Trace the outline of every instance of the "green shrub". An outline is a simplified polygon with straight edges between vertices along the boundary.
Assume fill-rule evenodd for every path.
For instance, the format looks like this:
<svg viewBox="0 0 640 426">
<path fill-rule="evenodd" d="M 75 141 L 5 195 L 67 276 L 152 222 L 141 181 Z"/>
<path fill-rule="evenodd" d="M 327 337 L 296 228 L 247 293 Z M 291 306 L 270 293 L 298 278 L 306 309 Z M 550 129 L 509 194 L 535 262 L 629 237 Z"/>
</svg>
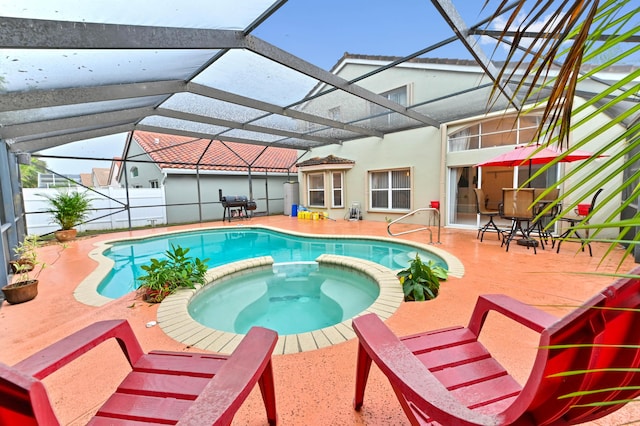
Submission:
<svg viewBox="0 0 640 426">
<path fill-rule="evenodd" d="M 68 230 L 72 229 L 88 217 L 88 211 L 90 210 L 92 201 L 87 192 L 62 191 L 54 196 L 45 195 L 51 208 L 48 212 L 53 215 L 53 222 L 59 225 L 62 230 Z"/>
<path fill-rule="evenodd" d="M 206 263 L 209 259 L 202 260 L 196 257 L 195 259 L 187 255 L 190 249 L 179 246 L 175 246 L 172 244 L 170 249 L 165 252 L 166 258 L 162 259 L 152 258 L 149 264 L 140 266 L 145 273 L 137 279 L 141 283 L 138 291 L 142 296 L 145 301 L 157 303 L 180 288 L 194 288 L 196 284 L 204 284 L 205 280 L 204 277 L 209 266 Z"/>
<path fill-rule="evenodd" d="M 434 299 L 438 295 L 440 284 L 440 280 L 446 280 L 448 276 L 448 271 L 431 260 L 424 264 L 417 253 L 415 259 L 411 260 L 408 268 L 397 273 L 397 276 L 402 284 L 404 293 L 405 301 L 422 301 Z"/>
</svg>

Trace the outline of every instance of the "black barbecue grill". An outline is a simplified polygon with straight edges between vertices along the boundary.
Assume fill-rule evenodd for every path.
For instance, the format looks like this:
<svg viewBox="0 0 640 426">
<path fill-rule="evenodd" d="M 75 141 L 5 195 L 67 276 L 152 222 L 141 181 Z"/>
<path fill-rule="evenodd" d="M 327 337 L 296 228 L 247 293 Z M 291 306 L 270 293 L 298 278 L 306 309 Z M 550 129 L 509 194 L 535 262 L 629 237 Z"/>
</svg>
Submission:
<svg viewBox="0 0 640 426">
<path fill-rule="evenodd" d="M 223 190 L 219 189 L 219 199 L 224 209 L 223 216 L 223 223 L 226 217 L 230 223 L 232 217 L 245 218 L 249 217 L 248 212 L 254 210 L 258 207 L 254 201 L 249 200 L 247 196 L 232 195 L 226 196 L 221 195 Z"/>
</svg>

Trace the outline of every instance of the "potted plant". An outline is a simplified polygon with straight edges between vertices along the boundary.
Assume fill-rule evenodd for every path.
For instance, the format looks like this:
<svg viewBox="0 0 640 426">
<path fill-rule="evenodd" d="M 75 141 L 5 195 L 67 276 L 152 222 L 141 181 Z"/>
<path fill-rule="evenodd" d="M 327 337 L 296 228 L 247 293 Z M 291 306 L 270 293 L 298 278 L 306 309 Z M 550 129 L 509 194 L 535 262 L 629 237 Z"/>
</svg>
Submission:
<svg viewBox="0 0 640 426">
<path fill-rule="evenodd" d="M 88 211 L 90 210 L 92 198 L 90 199 L 87 192 L 71 191 L 62 191 L 54 196 L 45 195 L 51 208 L 48 212 L 53 215 L 53 222 L 59 225 L 61 229 L 54 233 L 57 240 L 60 242 L 73 240 L 77 234 L 77 230 L 73 228 L 88 217 Z"/>
<path fill-rule="evenodd" d="M 138 293 L 144 301 L 151 303 L 159 303 L 167 296 L 173 293 L 180 288 L 194 288 L 196 284 L 204 284 L 205 280 L 204 276 L 208 268 L 206 263 L 209 259 L 202 260 L 196 257 L 195 259 L 187 255 L 190 250 L 189 248 L 183 248 L 179 245 L 175 246 L 172 244 L 170 249 L 165 252 L 166 258 L 160 259 L 154 258 L 150 259 L 150 264 L 140 266 L 145 273 L 137 279 L 141 283 L 138 289 Z"/>
<path fill-rule="evenodd" d="M 35 268 L 37 260 L 37 254 L 35 250 L 38 246 L 38 236 L 34 235 L 27 235 L 22 242 L 19 243 L 13 250 L 16 256 L 16 259 L 9 262 L 13 274 L 23 273 L 32 271 Z"/>
<path fill-rule="evenodd" d="M 397 277 L 399 278 L 402 285 L 405 298 L 405 301 L 422 301 L 434 299 L 438 295 L 440 284 L 440 280 L 446 280 L 448 276 L 448 271 L 444 268 L 436 264 L 433 260 L 429 260 L 427 264 L 424 264 L 417 253 L 415 259 L 411 260 L 408 268 L 397 273 Z"/>
<path fill-rule="evenodd" d="M 22 242 L 13 249 L 18 259 L 10 264 L 14 272 L 12 284 L 5 286 L 1 289 L 7 302 L 11 304 L 16 304 L 25 302 L 31 300 L 37 296 L 38 284 L 38 276 L 46 264 L 38 260 L 37 249 L 39 246 L 38 236 L 34 235 L 27 235 Z M 32 277 L 30 273 L 35 270 Z"/>
</svg>

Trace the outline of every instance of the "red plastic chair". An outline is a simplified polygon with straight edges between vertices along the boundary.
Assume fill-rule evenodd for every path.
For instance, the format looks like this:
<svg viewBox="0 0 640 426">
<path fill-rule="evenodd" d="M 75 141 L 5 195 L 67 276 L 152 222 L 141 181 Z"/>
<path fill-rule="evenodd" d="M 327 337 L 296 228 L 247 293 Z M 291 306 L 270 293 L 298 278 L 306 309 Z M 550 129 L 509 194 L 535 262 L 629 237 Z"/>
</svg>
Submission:
<svg viewBox="0 0 640 426">
<path fill-rule="evenodd" d="M 113 338 L 117 340 L 132 368 L 130 372 L 115 392 L 98 411 L 89 424 L 96 425 L 172 424 L 199 425 L 228 425 L 254 386 L 259 383 L 266 409 L 268 422 L 273 426 L 276 422 L 276 410 L 271 355 L 277 341 L 277 332 L 256 326 L 245 336 L 232 355 L 180 352 L 154 351 L 144 354 L 127 320 L 110 320 L 95 323 L 59 341 L 11 367 L 0 363 L 0 425 L 59 425 L 41 380 L 106 340 Z"/>
<path fill-rule="evenodd" d="M 617 281 L 564 318 L 558 319 L 544 312 L 503 295 L 480 296 L 467 327 L 455 327 L 399 338 L 373 313 L 354 319 L 353 324 L 359 343 L 354 406 L 358 411 L 362 407 L 368 374 L 373 360 L 388 378 L 411 424 L 474 425 L 562 425 L 583 423 L 602 417 L 618 409 L 640 394 L 640 333 L 636 330 L 640 319 L 640 279 L 625 278 Z M 530 375 L 524 386 L 519 385 L 478 339 L 488 312 L 493 310 L 540 333 L 539 349 Z M 562 372 L 577 372 L 565 377 Z M 583 395 L 578 391 L 595 391 Z M 631 273 L 640 274 L 639 267 Z"/>
</svg>

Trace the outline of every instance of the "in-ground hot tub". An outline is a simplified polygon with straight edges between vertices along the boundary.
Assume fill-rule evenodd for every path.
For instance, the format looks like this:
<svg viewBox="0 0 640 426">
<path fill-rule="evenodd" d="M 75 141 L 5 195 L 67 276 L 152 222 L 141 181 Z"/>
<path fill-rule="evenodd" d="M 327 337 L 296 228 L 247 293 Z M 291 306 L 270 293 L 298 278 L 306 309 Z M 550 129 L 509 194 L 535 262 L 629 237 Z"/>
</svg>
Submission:
<svg viewBox="0 0 640 426">
<path fill-rule="evenodd" d="M 373 312 L 386 319 L 397 310 L 404 298 L 401 285 L 392 270 L 370 261 L 338 255 L 323 255 L 317 258 L 317 266 L 307 262 L 307 271 L 283 277 L 280 270 L 287 265 L 274 265 L 273 259 L 268 256 L 240 261 L 210 270 L 207 277 L 210 283 L 193 290 L 181 290 L 163 301 L 158 310 L 158 321 L 163 330 L 171 337 L 187 345 L 218 352 L 231 353 L 244 334 L 253 324 L 275 329 L 281 326 L 279 343 L 275 353 L 291 353 L 311 350 L 343 342 L 355 337 L 351 324 L 351 318 L 364 313 Z M 313 323 L 299 317 L 294 318 L 293 313 L 303 313 L 307 307 L 311 316 L 318 316 Z M 299 292 L 300 288 L 309 283 L 317 288 L 306 293 Z M 282 307 L 285 303 L 294 307 L 284 315 Z M 284 281 L 284 287 L 277 287 L 277 281 Z M 193 314 L 198 317 L 205 311 L 204 318 L 194 319 Z M 311 303 L 317 304 L 312 310 Z M 275 287 L 269 292 L 269 286 Z"/>
<path fill-rule="evenodd" d="M 188 309 L 190 316 L 203 325 L 216 329 L 234 333 L 245 334 L 254 325 L 270 328 L 282 335 L 294 334 L 312 331 L 331 326 L 353 317 L 372 305 L 379 295 L 380 289 L 376 281 L 368 275 L 336 265 L 313 262 L 291 262 L 256 268 L 250 272 L 239 277 L 232 275 L 222 279 L 214 285 L 208 286 L 194 296 L 189 303 Z"/>
</svg>

